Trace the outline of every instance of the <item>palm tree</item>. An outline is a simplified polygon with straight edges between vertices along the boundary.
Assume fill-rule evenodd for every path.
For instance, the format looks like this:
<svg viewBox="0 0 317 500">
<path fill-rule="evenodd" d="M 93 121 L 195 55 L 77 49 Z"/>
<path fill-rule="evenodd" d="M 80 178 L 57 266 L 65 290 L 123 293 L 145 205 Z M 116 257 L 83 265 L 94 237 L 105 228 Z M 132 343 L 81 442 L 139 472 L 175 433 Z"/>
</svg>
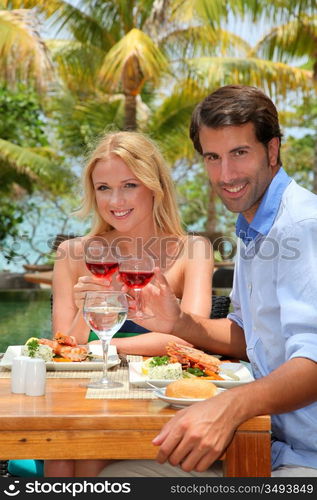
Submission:
<svg viewBox="0 0 317 500">
<path fill-rule="evenodd" d="M 62 26 L 67 30 L 69 37 L 63 40 L 54 40 L 48 43 L 60 77 L 67 91 L 63 100 L 63 123 L 67 123 L 63 133 L 68 135 L 71 140 L 88 135 L 93 120 L 98 123 L 93 132 L 104 130 L 107 118 L 122 129 L 140 129 L 149 133 L 160 142 L 165 154 L 174 165 L 180 162 L 190 164 L 196 160 L 188 136 L 187 128 L 192 110 L 197 102 L 216 87 L 228 83 L 246 83 L 260 86 L 277 95 L 285 94 L 288 89 L 307 88 L 309 72 L 281 64 L 249 56 L 250 47 L 245 41 L 220 27 L 221 21 L 225 21 L 230 10 L 241 16 L 247 11 L 259 15 L 258 1 L 211 0 L 129 0 L 94 1 L 80 0 L 76 6 L 61 0 L 30 0 L 9 2 L 14 7 L 36 7 L 41 14 L 53 20 L 55 26 Z M 215 223 L 213 198 L 210 199 L 208 232 L 213 230 Z"/>
<path fill-rule="evenodd" d="M 47 90 L 48 82 L 52 81 L 53 73 L 53 67 L 46 47 L 36 29 L 37 22 L 33 12 L 27 9 L 19 9 L 14 11 L 0 10 L 0 54 L 1 58 L 0 71 L 0 80 L 5 81 L 10 87 L 17 87 L 18 82 L 27 82 L 36 88 L 41 95 Z M 11 168 L 16 172 L 17 179 L 28 178 L 30 182 L 39 182 L 42 187 L 48 187 L 50 178 L 54 178 L 50 173 L 56 164 L 53 160 L 53 153 L 46 148 L 29 148 L 20 146 L 6 140 L 0 139 L 0 162 L 2 169 Z"/>
<path fill-rule="evenodd" d="M 271 59 L 275 58 L 279 60 L 287 61 L 291 59 L 304 57 L 308 60 L 308 64 L 312 69 L 311 75 L 315 89 L 312 93 L 316 100 L 317 82 L 317 17 L 316 2 L 313 9 L 311 2 L 307 0 L 302 2 L 302 11 L 287 22 L 274 28 L 259 41 L 255 49 L 255 52 Z M 317 128 L 316 131 L 315 150 L 313 172 L 313 191 L 317 194 Z M 290 7 L 293 3 L 294 9 L 296 2 L 289 2 Z"/>
</svg>

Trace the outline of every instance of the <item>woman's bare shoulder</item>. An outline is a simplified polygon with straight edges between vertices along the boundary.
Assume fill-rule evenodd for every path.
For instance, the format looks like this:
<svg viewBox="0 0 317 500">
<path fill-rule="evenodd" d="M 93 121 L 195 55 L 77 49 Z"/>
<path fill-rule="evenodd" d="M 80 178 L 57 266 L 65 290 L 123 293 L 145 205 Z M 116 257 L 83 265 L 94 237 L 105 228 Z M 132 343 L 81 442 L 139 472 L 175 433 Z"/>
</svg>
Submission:
<svg viewBox="0 0 317 500">
<path fill-rule="evenodd" d="M 85 245 L 88 240 L 87 236 L 81 236 L 65 240 L 61 242 L 57 249 L 55 257 L 55 263 L 58 261 L 63 261 L 72 267 L 77 262 L 82 261 L 84 257 L 84 253 Z"/>
<path fill-rule="evenodd" d="M 88 240 L 88 236 L 80 236 L 73 238 L 67 239 L 61 242 L 58 247 L 58 250 L 61 250 L 68 251 L 72 249 L 80 250 L 84 248 L 85 244 Z"/>
<path fill-rule="evenodd" d="M 212 249 L 213 249 L 211 241 L 207 238 L 205 236 L 192 234 L 189 234 L 184 237 L 184 246 L 189 250 L 192 252 L 195 251 L 199 252 L 204 251 L 208 252 L 208 254 L 212 253 Z"/>
</svg>

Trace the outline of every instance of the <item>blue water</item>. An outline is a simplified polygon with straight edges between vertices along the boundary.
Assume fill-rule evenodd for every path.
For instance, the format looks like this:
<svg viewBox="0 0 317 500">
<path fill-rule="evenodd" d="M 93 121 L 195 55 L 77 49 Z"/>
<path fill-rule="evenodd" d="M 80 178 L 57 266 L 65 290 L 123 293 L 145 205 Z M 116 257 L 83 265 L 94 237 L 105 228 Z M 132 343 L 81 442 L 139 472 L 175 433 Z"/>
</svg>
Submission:
<svg viewBox="0 0 317 500">
<path fill-rule="evenodd" d="M 49 259 L 53 260 L 52 245 L 55 239 L 58 234 L 65 234 L 82 235 L 87 232 L 89 225 L 89 221 L 83 221 L 71 214 L 75 207 L 64 207 L 64 215 L 51 203 L 38 196 L 34 196 L 30 199 L 40 210 L 39 214 L 37 210 L 30 208 L 28 215 L 19 227 L 19 236 L 13 240 L 12 238 L 7 238 L 5 242 L 6 246 L 14 250 L 17 255 L 9 263 L 4 256 L 5 251 L 0 251 L 0 271 L 3 270 L 20 273 L 25 271 L 23 264 L 43 264 L 48 263 Z M 29 207 L 28 202 L 26 202 L 25 211 Z"/>
<path fill-rule="evenodd" d="M 0 290 L 0 352 L 4 352 L 9 345 L 23 345 L 27 339 L 33 336 L 38 337 L 51 338 L 52 334 L 51 335 L 50 289 L 30 289 L 26 290 Z"/>
</svg>

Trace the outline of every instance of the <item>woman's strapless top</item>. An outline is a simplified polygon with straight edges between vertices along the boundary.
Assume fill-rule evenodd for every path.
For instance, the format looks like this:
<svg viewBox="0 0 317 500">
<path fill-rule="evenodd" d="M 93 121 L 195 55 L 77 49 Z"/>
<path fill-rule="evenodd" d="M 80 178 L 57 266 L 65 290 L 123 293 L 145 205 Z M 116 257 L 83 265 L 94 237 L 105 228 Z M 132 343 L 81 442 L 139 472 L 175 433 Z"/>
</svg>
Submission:
<svg viewBox="0 0 317 500">
<path fill-rule="evenodd" d="M 113 337 L 114 338 L 119 338 L 130 337 L 138 335 L 151 331 L 144 328 L 130 320 L 126 320 L 118 331 Z M 97 335 L 97 334 L 92 331 L 90 331 L 88 342 L 99 339 Z"/>
</svg>

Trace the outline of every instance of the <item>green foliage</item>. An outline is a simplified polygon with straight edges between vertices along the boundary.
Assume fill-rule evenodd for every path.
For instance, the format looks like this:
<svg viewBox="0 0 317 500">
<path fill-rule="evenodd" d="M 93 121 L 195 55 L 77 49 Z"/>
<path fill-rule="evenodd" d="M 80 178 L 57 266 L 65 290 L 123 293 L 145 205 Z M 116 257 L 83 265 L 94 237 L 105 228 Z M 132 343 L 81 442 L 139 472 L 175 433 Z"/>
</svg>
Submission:
<svg viewBox="0 0 317 500">
<path fill-rule="evenodd" d="M 3 199 L 1 200 L 0 221 L 0 242 L 4 240 L 9 233 L 13 237 L 18 235 L 18 226 L 23 220 L 23 211 L 18 204 L 14 203 L 10 200 Z"/>
<path fill-rule="evenodd" d="M 283 164 L 288 173 L 300 184 L 304 187 L 311 190 L 313 185 L 313 175 L 312 175 L 314 160 L 314 148 L 315 140 L 313 135 L 308 135 L 308 134 L 301 138 L 297 138 L 290 136 L 286 141 L 282 148 L 282 156 Z"/>
<path fill-rule="evenodd" d="M 179 195 L 179 205 L 183 222 L 187 230 L 202 231 L 207 217 L 207 210 L 209 191 L 209 182 L 208 177 L 202 164 L 191 166 L 191 170 L 188 170 L 185 178 L 177 182 L 177 187 Z"/>
<path fill-rule="evenodd" d="M 10 199 L 2 198 L 0 204 L 0 250 L 7 262 L 11 261 L 16 255 L 15 251 L 14 246 L 8 244 L 8 237 L 13 239 L 18 237 L 19 233 L 19 225 L 23 222 L 25 215 L 23 207 L 18 203 L 14 202 Z"/>
<path fill-rule="evenodd" d="M 19 85 L 17 91 L 12 91 L 3 84 L 0 88 L 0 113 L 1 117 L 0 126 L 0 137 L 15 144 L 26 147 L 48 146 L 48 141 L 45 132 L 45 125 L 43 113 L 36 93 L 22 85 Z"/>
<path fill-rule="evenodd" d="M 123 128 L 123 101 L 120 97 L 109 100 L 107 96 L 102 97 L 97 95 L 82 99 L 68 93 L 54 101 L 51 105 L 52 114 L 56 127 L 59 140 L 65 152 L 75 157 L 80 157 L 86 152 L 88 147 L 97 140 L 100 135 L 110 126 L 114 129 L 119 130 Z"/>
</svg>

